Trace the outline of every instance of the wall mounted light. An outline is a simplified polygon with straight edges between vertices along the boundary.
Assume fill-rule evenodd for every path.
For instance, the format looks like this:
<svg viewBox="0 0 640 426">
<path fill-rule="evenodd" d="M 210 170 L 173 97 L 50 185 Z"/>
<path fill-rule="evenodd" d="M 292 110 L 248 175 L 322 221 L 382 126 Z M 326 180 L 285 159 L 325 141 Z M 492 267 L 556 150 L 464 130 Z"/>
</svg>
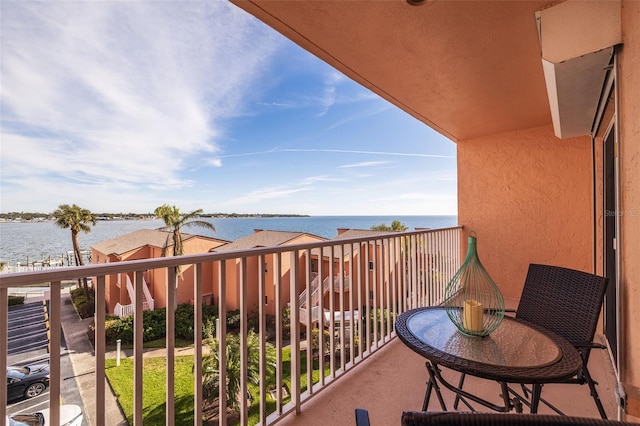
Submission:
<svg viewBox="0 0 640 426">
<path fill-rule="evenodd" d="M 406 0 L 406 2 L 410 5 L 415 6 L 419 6 L 431 3 L 435 1 L 436 0 Z"/>
</svg>

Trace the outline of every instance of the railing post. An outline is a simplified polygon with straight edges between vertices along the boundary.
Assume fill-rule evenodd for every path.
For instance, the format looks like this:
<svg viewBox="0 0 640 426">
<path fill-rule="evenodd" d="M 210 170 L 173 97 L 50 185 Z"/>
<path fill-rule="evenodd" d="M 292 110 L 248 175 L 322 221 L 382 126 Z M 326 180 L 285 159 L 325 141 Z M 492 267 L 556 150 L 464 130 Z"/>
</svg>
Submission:
<svg viewBox="0 0 640 426">
<path fill-rule="evenodd" d="M 260 356 L 259 373 L 261 378 L 259 386 L 260 424 L 266 424 L 266 395 L 267 391 L 266 384 L 266 380 L 262 379 L 266 377 L 267 371 L 266 361 L 267 357 L 266 335 L 267 333 L 265 321 L 266 316 L 265 309 L 265 269 L 263 266 L 265 262 L 263 255 L 258 255 L 258 302 L 259 340 L 259 352 Z"/>
<path fill-rule="evenodd" d="M 323 275 L 324 255 L 324 248 L 319 248 L 318 251 L 318 301 L 317 320 L 319 336 L 318 335 L 319 355 L 319 374 L 320 378 L 319 383 L 321 387 L 325 385 L 324 362 L 324 355 L 325 357 L 324 349 L 325 345 L 324 330 L 324 279 Z"/>
<path fill-rule="evenodd" d="M 305 301 L 307 309 L 307 314 L 305 319 L 306 333 L 306 358 L 307 364 L 306 368 L 307 374 L 307 391 L 310 396 L 313 392 L 313 352 L 312 325 L 313 307 L 311 298 L 313 290 L 312 289 L 312 282 L 311 265 L 312 251 L 308 248 L 305 252 L 305 279 L 306 299 Z"/>
<path fill-rule="evenodd" d="M 218 337 L 218 342 L 219 378 L 219 426 L 227 426 L 227 417 L 226 413 L 227 401 L 227 387 L 226 383 L 227 379 L 226 336 L 226 321 L 227 315 L 226 302 L 226 260 L 219 261 L 218 280 L 219 299 L 218 306 L 219 317 L 225 320 L 218 323 L 216 329 L 216 333 Z"/>
<path fill-rule="evenodd" d="M 175 366 L 174 362 L 175 356 L 175 320 L 176 300 L 177 282 L 179 278 L 179 274 L 176 268 L 169 268 L 169 282 L 167 286 L 166 307 L 166 408 L 166 426 L 172 426 L 175 422 L 175 397 L 174 386 Z M 144 285 L 142 278 L 142 271 L 136 272 L 136 291 Z"/>
<path fill-rule="evenodd" d="M 248 319 L 247 298 L 247 257 L 242 257 L 240 266 L 240 362 L 241 366 L 240 391 L 240 424 L 244 425 L 248 424 L 248 412 L 247 399 L 248 389 L 247 385 L 248 353 L 248 347 L 247 342 L 248 338 L 247 317 Z"/>
<path fill-rule="evenodd" d="M 335 304 L 333 290 L 334 270 L 335 250 L 335 246 L 332 245 L 330 249 L 329 270 L 329 275 L 328 279 L 329 287 L 329 319 L 330 341 L 330 371 L 332 379 L 336 377 L 335 364 L 335 351 L 336 347 L 335 340 Z M 323 324 L 324 324 L 324 312 L 319 312 L 319 315 Z"/>
<path fill-rule="evenodd" d="M 290 290 L 292 307 L 291 308 L 290 326 L 291 358 L 291 387 L 292 399 L 295 409 L 296 414 L 300 414 L 300 406 L 301 402 L 300 393 L 300 330 L 299 305 L 299 296 L 298 281 L 299 277 L 298 258 L 298 251 L 295 250 L 290 253 Z"/>
<path fill-rule="evenodd" d="M 142 294 L 141 286 L 136 281 L 134 291 L 135 296 L 134 305 L 134 395 L 133 408 L 134 406 L 133 420 L 134 426 L 143 426 L 143 337 L 143 317 Z M 169 282 L 165 283 L 168 287 Z"/>
<path fill-rule="evenodd" d="M 49 353 L 50 377 L 51 377 L 49 391 L 50 423 L 55 425 L 60 424 L 60 379 L 61 375 L 60 362 L 61 330 L 61 281 L 54 281 L 50 283 L 50 330 Z"/>
<path fill-rule="evenodd" d="M 95 323 L 95 364 L 96 374 L 95 378 L 96 400 L 96 426 L 105 426 L 105 419 L 106 415 L 105 404 L 105 353 L 106 349 L 105 310 L 105 295 L 106 291 L 105 286 L 105 276 L 101 275 L 97 277 L 94 287 L 94 295 L 95 299 L 94 306 L 95 311 L 94 315 Z M 119 365 L 120 349 L 120 340 L 118 340 L 118 354 L 117 365 Z"/>
<path fill-rule="evenodd" d="M 281 254 L 277 253 L 274 266 L 275 272 L 275 298 L 276 320 L 276 403 L 276 412 L 278 415 L 282 414 L 282 368 L 283 362 L 282 351 L 283 329 L 282 306 L 282 293 Z M 290 306 L 290 311 L 293 311 L 293 307 Z M 289 321 L 293 320 L 290 316 Z"/>
<path fill-rule="evenodd" d="M 340 301 L 339 305 L 340 313 L 339 336 L 340 344 L 340 366 L 344 371 L 346 358 L 345 355 L 345 320 L 344 279 L 344 275 L 345 271 L 344 266 L 344 245 L 340 245 L 340 249 L 339 278 L 339 293 Z M 334 293 L 334 286 L 332 286 L 332 297 Z"/>
<path fill-rule="evenodd" d="M 197 263 L 194 267 L 194 426 L 198 426 L 202 424 L 203 410 L 203 395 L 202 382 L 203 384 L 202 374 L 203 370 L 202 365 L 203 360 L 202 351 L 203 314 L 202 301 L 202 263 Z"/>
<path fill-rule="evenodd" d="M 0 287 L 0 383 L 4 384 L 7 381 L 6 374 L 8 347 L 8 289 L 4 287 Z M 7 386 L 0 386 L 0 407 L 7 407 Z M 0 426 L 6 426 L 6 417 L 1 415 L 0 416 Z"/>
</svg>

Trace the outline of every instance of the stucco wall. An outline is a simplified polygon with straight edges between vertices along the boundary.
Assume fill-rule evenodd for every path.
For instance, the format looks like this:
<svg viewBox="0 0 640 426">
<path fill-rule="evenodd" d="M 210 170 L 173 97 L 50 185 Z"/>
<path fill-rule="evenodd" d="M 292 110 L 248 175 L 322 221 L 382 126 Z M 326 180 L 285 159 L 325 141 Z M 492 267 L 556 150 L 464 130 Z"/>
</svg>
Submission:
<svg viewBox="0 0 640 426">
<path fill-rule="evenodd" d="M 519 298 L 529 263 L 552 264 L 592 272 L 592 213 L 591 143 L 588 137 L 559 140 L 554 136 L 552 126 L 537 128 L 459 142 L 457 146 L 458 170 L 459 223 L 465 227 L 463 249 L 466 253 L 466 233 L 475 231 L 478 238 L 478 254 L 487 271 L 508 298 Z"/>
<path fill-rule="evenodd" d="M 640 332 L 638 328 L 640 321 L 640 72 L 640 1 L 624 1 L 623 6 L 622 23 L 624 44 L 619 55 L 620 123 L 620 154 L 621 218 L 622 289 L 621 296 L 623 313 L 623 364 L 621 365 L 622 381 L 640 389 Z"/>
</svg>

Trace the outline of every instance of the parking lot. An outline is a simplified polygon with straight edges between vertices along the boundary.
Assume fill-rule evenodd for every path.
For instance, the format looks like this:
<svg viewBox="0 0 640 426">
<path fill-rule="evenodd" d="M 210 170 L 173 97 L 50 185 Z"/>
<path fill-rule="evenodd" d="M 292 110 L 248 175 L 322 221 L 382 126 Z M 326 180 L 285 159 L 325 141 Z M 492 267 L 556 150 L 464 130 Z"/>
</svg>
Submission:
<svg viewBox="0 0 640 426">
<path fill-rule="evenodd" d="M 26 304 L 13 306 L 9 307 L 8 330 L 8 362 L 11 366 L 16 364 L 21 365 L 32 358 L 44 357 L 48 357 L 48 338 L 47 334 L 48 328 L 48 318 L 46 306 L 43 302 L 35 302 Z"/>
<path fill-rule="evenodd" d="M 49 328 L 47 303 L 40 300 L 32 302 L 9 307 L 8 330 L 8 356 L 7 361 L 8 365 L 19 366 L 34 364 L 49 364 L 49 356 L 48 347 L 49 343 L 48 332 Z M 60 366 L 61 370 L 61 399 L 63 404 L 74 404 L 83 407 L 82 400 L 76 384 L 75 376 L 64 337 L 64 333 L 62 333 Z M 8 401 L 7 414 L 12 415 L 22 413 L 33 413 L 49 407 L 49 392 L 48 388 L 41 394 L 32 398 L 26 398 L 22 397 L 14 400 Z M 88 424 L 85 419 L 84 424 Z"/>
</svg>

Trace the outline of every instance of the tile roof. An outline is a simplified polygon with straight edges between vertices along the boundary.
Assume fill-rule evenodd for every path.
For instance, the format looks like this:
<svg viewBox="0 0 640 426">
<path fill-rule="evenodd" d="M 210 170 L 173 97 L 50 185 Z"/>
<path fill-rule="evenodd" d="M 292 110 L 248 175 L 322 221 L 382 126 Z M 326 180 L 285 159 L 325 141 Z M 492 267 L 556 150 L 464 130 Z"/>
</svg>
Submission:
<svg viewBox="0 0 640 426">
<path fill-rule="evenodd" d="M 140 229 L 127 234 L 121 235 L 112 239 L 100 242 L 92 246 L 93 249 L 104 254 L 111 254 L 120 255 L 145 246 L 152 246 L 162 248 L 169 239 L 168 246 L 172 246 L 173 243 L 170 232 L 160 229 Z M 204 236 L 182 233 L 184 242 L 195 237 L 215 241 L 226 242 L 221 240 Z"/>
<path fill-rule="evenodd" d="M 308 236 L 316 239 L 319 241 L 325 241 L 325 238 L 304 232 L 281 231 L 271 230 L 256 230 L 253 234 L 247 236 L 213 249 L 210 251 L 221 251 L 238 250 L 259 247 L 271 247 L 285 245 L 293 240 L 302 236 Z"/>
</svg>

